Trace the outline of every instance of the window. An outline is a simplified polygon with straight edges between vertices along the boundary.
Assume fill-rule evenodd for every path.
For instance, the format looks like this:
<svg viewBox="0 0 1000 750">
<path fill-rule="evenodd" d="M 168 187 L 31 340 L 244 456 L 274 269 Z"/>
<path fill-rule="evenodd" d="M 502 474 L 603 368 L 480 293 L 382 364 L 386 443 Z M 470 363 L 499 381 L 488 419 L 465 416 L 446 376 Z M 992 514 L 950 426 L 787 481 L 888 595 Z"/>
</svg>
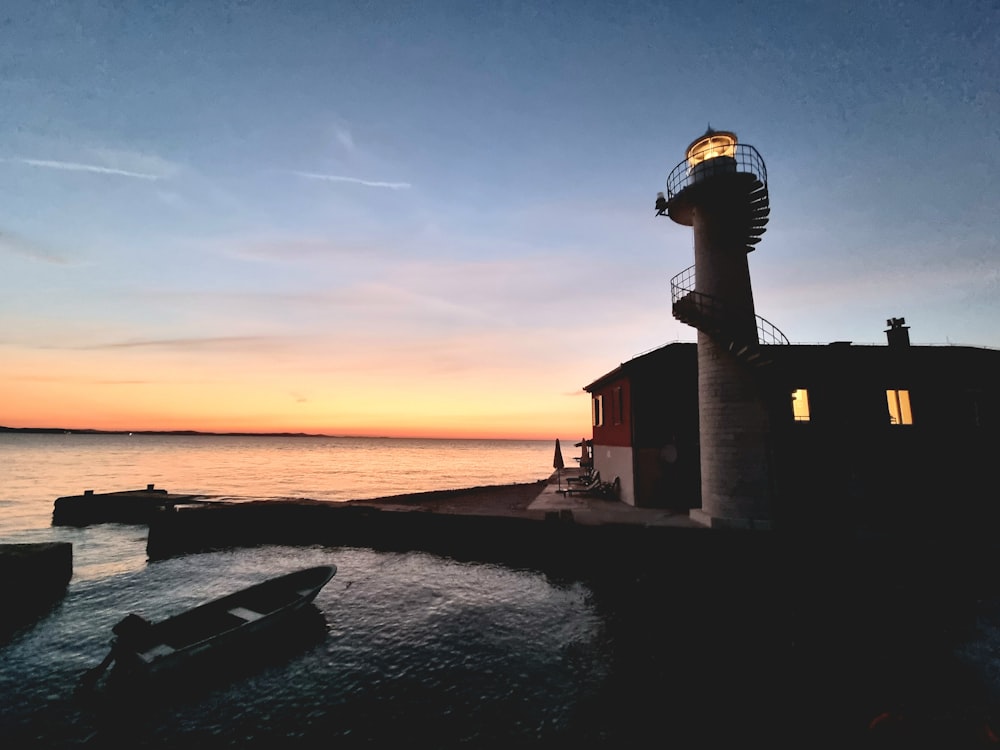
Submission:
<svg viewBox="0 0 1000 750">
<path fill-rule="evenodd" d="M 888 410 L 889 412 L 890 424 L 897 425 L 912 425 L 913 421 L 911 412 L 909 390 L 893 390 L 891 389 L 886 391 Z"/>
<path fill-rule="evenodd" d="M 810 421 L 810 415 L 808 395 L 807 389 L 799 388 L 791 393 L 792 402 L 793 417 L 796 422 L 806 422 Z"/>
<path fill-rule="evenodd" d="M 603 395 L 597 395 L 593 397 L 592 405 L 593 409 L 593 426 L 599 426 L 603 425 Z"/>
<path fill-rule="evenodd" d="M 614 388 L 613 421 L 615 425 L 622 424 L 624 420 L 624 409 L 623 390 L 621 386 Z"/>
</svg>

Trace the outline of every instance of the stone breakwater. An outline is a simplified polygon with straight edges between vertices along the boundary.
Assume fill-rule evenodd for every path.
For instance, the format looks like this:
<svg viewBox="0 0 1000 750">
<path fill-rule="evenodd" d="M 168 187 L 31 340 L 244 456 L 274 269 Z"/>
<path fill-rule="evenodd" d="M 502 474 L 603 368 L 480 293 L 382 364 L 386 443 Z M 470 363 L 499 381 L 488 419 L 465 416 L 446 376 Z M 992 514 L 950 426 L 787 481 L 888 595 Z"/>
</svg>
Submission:
<svg viewBox="0 0 1000 750">
<path fill-rule="evenodd" d="M 84 526 L 96 523 L 148 524 L 156 512 L 182 505 L 193 505 L 210 502 L 201 496 L 169 494 L 166 489 L 156 489 L 152 483 L 142 490 L 130 490 L 108 493 L 95 493 L 89 489 L 80 495 L 60 497 L 54 501 L 52 524 L 58 526 Z"/>
<path fill-rule="evenodd" d="M 0 637 L 4 637 L 58 600 L 64 593 L 71 579 L 73 570 L 73 544 L 62 542 L 23 544 L 0 544 L 0 598 L 3 602 L 0 612 Z"/>
</svg>

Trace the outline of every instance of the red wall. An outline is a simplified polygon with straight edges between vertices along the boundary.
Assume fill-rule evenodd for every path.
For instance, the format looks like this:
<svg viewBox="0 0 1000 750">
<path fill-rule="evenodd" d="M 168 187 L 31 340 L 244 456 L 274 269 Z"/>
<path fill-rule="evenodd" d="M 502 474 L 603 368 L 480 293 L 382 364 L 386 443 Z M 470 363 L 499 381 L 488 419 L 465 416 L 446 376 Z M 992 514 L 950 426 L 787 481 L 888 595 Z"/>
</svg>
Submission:
<svg viewBox="0 0 1000 750">
<path fill-rule="evenodd" d="M 593 427 L 593 437 L 595 444 L 614 446 L 630 446 L 632 441 L 631 418 L 631 398 L 630 385 L 628 379 L 622 379 L 611 381 L 592 393 L 592 399 L 596 396 L 602 396 L 604 417 L 603 425 Z"/>
</svg>

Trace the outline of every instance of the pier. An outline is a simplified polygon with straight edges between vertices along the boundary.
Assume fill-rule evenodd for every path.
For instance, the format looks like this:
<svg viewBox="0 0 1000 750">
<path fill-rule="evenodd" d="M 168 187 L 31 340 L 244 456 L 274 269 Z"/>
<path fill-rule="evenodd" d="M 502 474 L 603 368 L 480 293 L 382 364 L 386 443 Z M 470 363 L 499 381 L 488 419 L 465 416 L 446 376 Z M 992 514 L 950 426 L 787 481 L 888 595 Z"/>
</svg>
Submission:
<svg viewBox="0 0 1000 750">
<path fill-rule="evenodd" d="M 4 637 L 58 600 L 64 593 L 72 576 L 73 566 L 73 544 L 61 542 L 45 542 L 47 543 L 0 544 L 0 597 L 4 603 L 0 611 L 0 637 Z"/>
<path fill-rule="evenodd" d="M 157 489 L 154 484 L 148 484 L 145 489 L 120 491 L 108 493 L 96 493 L 92 490 L 85 490 L 81 495 L 60 497 L 55 500 L 52 523 L 57 526 L 83 526 L 98 523 L 148 524 L 157 511 L 183 505 L 199 504 L 211 501 L 199 496 L 170 494 L 165 489 Z"/>
</svg>

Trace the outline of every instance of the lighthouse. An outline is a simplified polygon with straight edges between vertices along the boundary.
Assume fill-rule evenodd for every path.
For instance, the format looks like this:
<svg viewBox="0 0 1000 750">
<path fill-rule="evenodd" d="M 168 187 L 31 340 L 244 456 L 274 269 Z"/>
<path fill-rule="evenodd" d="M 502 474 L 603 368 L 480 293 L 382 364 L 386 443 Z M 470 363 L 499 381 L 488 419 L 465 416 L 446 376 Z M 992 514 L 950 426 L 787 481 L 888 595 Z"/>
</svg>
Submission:
<svg viewBox="0 0 1000 750">
<path fill-rule="evenodd" d="M 684 160 L 668 174 L 666 192 L 656 198 L 657 213 L 694 230 L 694 264 L 671 279 L 672 316 L 697 329 L 701 508 L 691 510 L 691 518 L 711 527 L 770 528 L 774 493 L 767 393 L 768 345 L 789 343 L 783 333 L 755 313 L 748 259 L 764 232 L 770 212 L 765 163 L 754 147 L 740 143 L 733 132 L 709 130 L 689 145 Z"/>
</svg>

